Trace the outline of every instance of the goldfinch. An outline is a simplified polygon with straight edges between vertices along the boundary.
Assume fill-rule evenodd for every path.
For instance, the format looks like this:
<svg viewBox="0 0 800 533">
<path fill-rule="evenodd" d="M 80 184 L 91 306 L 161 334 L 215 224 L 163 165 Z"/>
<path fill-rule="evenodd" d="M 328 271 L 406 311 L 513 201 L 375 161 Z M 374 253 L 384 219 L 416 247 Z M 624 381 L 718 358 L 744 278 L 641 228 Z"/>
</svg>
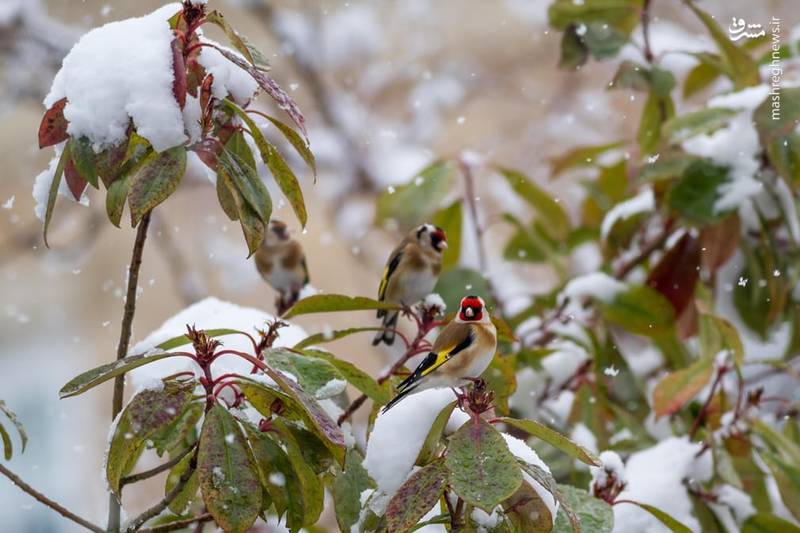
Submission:
<svg viewBox="0 0 800 533">
<path fill-rule="evenodd" d="M 428 224 L 423 224 L 410 232 L 391 254 L 384 270 L 378 293 L 379 301 L 406 306 L 411 306 L 430 294 L 436 284 L 441 269 L 443 253 L 447 246 L 446 234 L 441 228 Z M 394 328 L 396 327 L 399 313 L 395 311 L 378 310 L 377 317 L 382 318 L 385 329 L 378 332 L 373 341 L 373 346 L 383 342 L 392 346 L 395 336 Z"/>
<path fill-rule="evenodd" d="M 300 291 L 309 281 L 309 276 L 304 253 L 300 243 L 291 237 L 284 222 L 276 220 L 271 220 L 263 242 L 254 255 L 256 267 L 262 278 L 278 292 L 276 306 L 278 314 L 282 314 L 287 310 L 297 301 Z"/>
<path fill-rule="evenodd" d="M 384 413 L 414 391 L 437 387 L 459 387 L 480 377 L 492 361 L 496 349 L 497 341 L 496 329 L 482 299 L 476 296 L 466 296 L 461 301 L 458 314 L 441 332 L 436 339 L 430 352 L 411 374 L 398 385 L 398 394 L 383 409 Z"/>
</svg>

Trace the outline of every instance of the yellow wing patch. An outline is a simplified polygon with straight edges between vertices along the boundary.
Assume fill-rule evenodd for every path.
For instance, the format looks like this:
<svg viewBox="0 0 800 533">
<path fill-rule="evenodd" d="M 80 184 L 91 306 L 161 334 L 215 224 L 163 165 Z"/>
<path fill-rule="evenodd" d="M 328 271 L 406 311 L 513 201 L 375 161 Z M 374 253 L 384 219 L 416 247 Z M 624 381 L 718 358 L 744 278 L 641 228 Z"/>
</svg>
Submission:
<svg viewBox="0 0 800 533">
<path fill-rule="evenodd" d="M 436 358 L 426 368 L 422 369 L 421 374 L 421 378 L 429 374 L 434 371 L 448 360 L 451 352 L 458 345 L 453 345 L 435 354 Z"/>
<path fill-rule="evenodd" d="M 385 295 L 388 284 L 389 270 L 389 266 L 386 266 L 383 272 L 381 282 L 380 281 L 378 296 L 379 294 L 379 300 L 384 300 Z"/>
</svg>

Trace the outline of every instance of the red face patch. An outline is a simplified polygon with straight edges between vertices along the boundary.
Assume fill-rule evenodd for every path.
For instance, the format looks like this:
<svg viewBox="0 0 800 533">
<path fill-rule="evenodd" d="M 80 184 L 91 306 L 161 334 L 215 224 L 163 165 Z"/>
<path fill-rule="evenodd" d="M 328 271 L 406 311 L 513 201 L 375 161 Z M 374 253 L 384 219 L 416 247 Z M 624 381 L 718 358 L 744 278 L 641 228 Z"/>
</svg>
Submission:
<svg viewBox="0 0 800 533">
<path fill-rule="evenodd" d="M 480 321 L 483 316 L 483 305 L 481 300 L 475 296 L 468 296 L 462 299 L 460 306 L 459 316 L 462 321 Z"/>
</svg>

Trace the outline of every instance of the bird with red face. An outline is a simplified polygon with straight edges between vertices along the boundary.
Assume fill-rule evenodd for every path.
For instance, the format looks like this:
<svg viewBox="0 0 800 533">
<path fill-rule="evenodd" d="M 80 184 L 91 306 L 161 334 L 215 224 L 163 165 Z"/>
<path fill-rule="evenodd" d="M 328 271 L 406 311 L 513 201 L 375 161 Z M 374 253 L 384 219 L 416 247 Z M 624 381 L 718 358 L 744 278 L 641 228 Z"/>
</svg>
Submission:
<svg viewBox="0 0 800 533">
<path fill-rule="evenodd" d="M 443 252 L 448 247 L 445 232 L 440 228 L 430 224 L 424 224 L 411 231 L 390 255 L 384 270 L 378 293 L 379 301 L 410 307 L 429 295 L 435 286 L 441 270 Z M 399 311 L 378 310 L 377 316 L 382 319 L 384 329 L 378 332 L 373 341 L 373 346 L 383 342 L 389 345 L 393 345 Z"/>
<path fill-rule="evenodd" d="M 482 299 L 477 296 L 466 296 L 461 301 L 458 314 L 441 332 L 436 339 L 430 352 L 410 375 L 398 385 L 398 394 L 383 408 L 384 413 L 412 392 L 438 387 L 459 387 L 480 377 L 492 361 L 496 349 L 497 341 L 496 329 Z"/>
</svg>

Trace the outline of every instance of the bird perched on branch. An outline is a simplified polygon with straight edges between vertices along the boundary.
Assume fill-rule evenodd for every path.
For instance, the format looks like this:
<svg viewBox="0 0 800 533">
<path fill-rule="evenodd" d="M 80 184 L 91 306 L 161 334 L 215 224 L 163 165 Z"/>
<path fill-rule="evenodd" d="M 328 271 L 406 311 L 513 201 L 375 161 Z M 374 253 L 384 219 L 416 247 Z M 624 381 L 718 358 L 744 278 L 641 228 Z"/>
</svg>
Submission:
<svg viewBox="0 0 800 533">
<path fill-rule="evenodd" d="M 443 253 L 447 246 L 446 233 L 440 228 L 430 224 L 423 224 L 410 232 L 391 254 L 384 270 L 379 289 L 378 300 L 409 307 L 430 294 L 436 284 L 441 269 Z M 397 325 L 398 311 L 378 310 L 377 317 L 383 319 L 384 330 L 378 332 L 373 341 L 373 346 L 383 342 L 392 346 L 395 336 L 394 329 Z"/>
<path fill-rule="evenodd" d="M 461 301 L 458 314 L 441 332 L 436 339 L 430 352 L 411 374 L 398 385 L 398 394 L 383 409 L 384 413 L 405 397 L 413 392 L 436 387 L 461 387 L 467 382 L 477 380 L 491 362 L 495 352 L 497 343 L 496 329 L 482 299 L 476 296 L 466 296 Z"/>
<path fill-rule="evenodd" d="M 271 220 L 263 242 L 255 253 L 255 264 L 262 278 L 277 291 L 276 306 L 278 314 L 282 314 L 292 306 L 297 301 L 300 291 L 310 281 L 304 252 L 299 242 L 291 237 L 285 223 L 277 220 Z"/>
</svg>

